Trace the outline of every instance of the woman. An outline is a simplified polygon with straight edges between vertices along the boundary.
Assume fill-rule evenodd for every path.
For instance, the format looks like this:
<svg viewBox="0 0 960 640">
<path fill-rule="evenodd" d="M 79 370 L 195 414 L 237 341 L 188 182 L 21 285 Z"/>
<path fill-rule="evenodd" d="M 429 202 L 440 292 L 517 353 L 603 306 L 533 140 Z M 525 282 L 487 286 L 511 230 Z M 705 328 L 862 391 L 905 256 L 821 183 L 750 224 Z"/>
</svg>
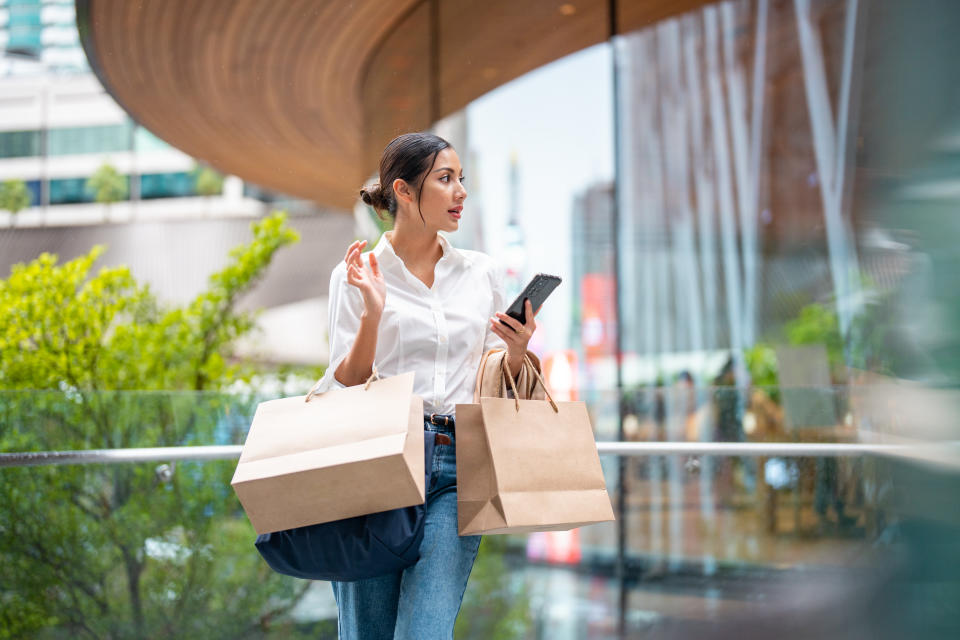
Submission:
<svg viewBox="0 0 960 640">
<path fill-rule="evenodd" d="M 393 139 L 384 150 L 379 167 L 380 183 L 360 190 L 362 201 L 394 219 L 394 230 L 384 233 L 373 250 L 362 255 L 366 241 L 353 242 L 332 274 L 330 284 L 330 366 L 317 391 L 364 383 L 374 368 L 383 376 L 415 371 L 414 392 L 424 398 L 424 428 L 438 433 L 430 482 L 427 488 L 425 530 L 419 562 L 403 572 L 355 582 L 333 584 L 339 611 L 339 632 L 342 639 L 398 638 L 412 640 L 450 638 L 480 542 L 480 536 L 457 536 L 455 445 L 455 404 L 470 402 L 481 357 L 490 347 L 506 347 L 509 366 L 515 376 L 520 372 L 527 345 L 536 325 L 528 300 L 524 325 L 503 313 L 504 296 L 491 259 L 481 252 L 454 249 L 440 233 L 457 231 L 467 193 L 458 155 L 448 142 L 430 133 L 409 133 Z"/>
</svg>

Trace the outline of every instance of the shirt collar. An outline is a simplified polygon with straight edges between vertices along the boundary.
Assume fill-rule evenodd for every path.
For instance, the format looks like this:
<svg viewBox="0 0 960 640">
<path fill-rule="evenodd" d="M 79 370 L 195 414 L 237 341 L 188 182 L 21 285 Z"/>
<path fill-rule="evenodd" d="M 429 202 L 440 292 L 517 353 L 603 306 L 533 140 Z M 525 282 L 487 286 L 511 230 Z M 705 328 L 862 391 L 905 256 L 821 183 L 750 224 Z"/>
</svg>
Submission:
<svg viewBox="0 0 960 640">
<path fill-rule="evenodd" d="M 382 262 L 385 256 L 390 264 L 402 265 L 402 261 L 396 254 L 392 245 L 385 232 L 381 236 L 373 250 L 374 255 Z M 439 241 L 443 254 L 441 259 L 447 259 L 458 262 L 463 262 L 467 261 L 466 257 L 449 243 L 448 239 L 441 234 L 438 234 Z"/>
</svg>

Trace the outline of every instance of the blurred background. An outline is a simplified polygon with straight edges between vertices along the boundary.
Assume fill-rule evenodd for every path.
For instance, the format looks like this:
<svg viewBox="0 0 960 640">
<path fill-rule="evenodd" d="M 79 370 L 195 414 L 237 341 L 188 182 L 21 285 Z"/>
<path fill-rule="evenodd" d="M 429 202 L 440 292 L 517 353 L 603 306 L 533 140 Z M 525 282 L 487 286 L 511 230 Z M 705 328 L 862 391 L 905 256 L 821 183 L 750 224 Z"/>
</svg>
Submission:
<svg viewBox="0 0 960 640">
<path fill-rule="evenodd" d="M 631 455 L 600 455 L 619 520 L 569 532 L 486 537 L 458 619 L 457 638 L 960 637 L 960 217 L 960 5 L 952 0 L 531 1 L 407 0 L 402 2 L 0 0 L 0 452 L 241 444 L 258 400 L 303 393 L 327 366 L 327 282 L 353 239 L 376 240 L 386 227 L 355 195 L 374 176 L 382 147 L 399 132 L 431 129 L 458 148 L 469 195 L 454 246 L 485 251 L 498 261 L 511 299 L 539 271 L 564 279 L 540 313 L 533 343 L 556 397 L 587 402 L 598 440 L 638 444 Z M 336 637 L 336 608 L 329 586 L 273 575 L 252 549 L 254 535 L 229 485 L 235 461 L 0 466 L 0 637 Z M 660 455 L 639 445 L 667 442 L 696 444 L 685 455 Z M 713 444 L 767 445 L 733 456 Z M 817 445 L 846 445 L 818 457 Z"/>
</svg>

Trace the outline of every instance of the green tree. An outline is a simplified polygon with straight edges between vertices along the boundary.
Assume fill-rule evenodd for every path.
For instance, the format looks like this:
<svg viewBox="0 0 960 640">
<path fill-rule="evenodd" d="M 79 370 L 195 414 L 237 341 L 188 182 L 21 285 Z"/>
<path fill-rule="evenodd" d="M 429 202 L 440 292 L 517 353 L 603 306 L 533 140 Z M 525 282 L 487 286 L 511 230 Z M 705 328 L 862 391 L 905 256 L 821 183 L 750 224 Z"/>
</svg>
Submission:
<svg viewBox="0 0 960 640">
<path fill-rule="evenodd" d="M 98 638 L 202 637 L 207 638 L 258 637 L 278 633 L 285 614 L 310 584 L 276 575 L 259 559 L 252 546 L 254 535 L 229 486 L 234 461 L 201 463 L 39 466 L 0 471 L 0 638 L 76 636 Z M 298 239 L 282 213 L 254 223 L 252 241 L 231 251 L 228 265 L 210 278 L 208 288 L 185 306 L 164 309 L 124 266 L 91 271 L 103 248 L 62 264 L 49 253 L 15 268 L 0 284 L 0 450 L 12 451 L 210 444 L 226 424 L 247 422 L 258 399 L 223 394 L 219 390 L 251 371 L 231 358 L 232 343 L 254 325 L 251 315 L 236 309 L 240 298 L 263 273 L 276 251 Z"/>
<path fill-rule="evenodd" d="M 15 179 L 11 179 L 3 182 L 0 186 L 0 210 L 5 210 L 11 212 L 10 226 L 14 226 L 14 220 L 17 213 L 30 206 L 31 202 L 30 193 L 24 181 Z"/>
<path fill-rule="evenodd" d="M 526 637 L 531 623 L 529 598 L 525 587 L 510 579 L 506 558 L 509 540 L 505 535 L 484 536 L 455 627 L 455 636 L 463 640 L 512 640 Z"/>
<path fill-rule="evenodd" d="M 94 192 L 95 201 L 105 205 L 105 220 L 109 219 L 109 209 L 111 204 L 125 200 L 128 195 L 128 186 L 126 177 L 122 175 L 110 163 L 105 163 L 98 168 L 86 183 L 86 188 Z"/>
<path fill-rule="evenodd" d="M 191 173 L 194 178 L 194 186 L 196 193 L 204 197 L 207 202 L 206 206 L 209 213 L 210 201 L 210 197 L 221 194 L 223 189 L 224 176 L 212 168 L 204 166 L 196 165 Z"/>
<path fill-rule="evenodd" d="M 223 175 L 209 167 L 196 165 L 192 173 L 194 178 L 196 192 L 200 195 L 206 197 L 215 195 L 219 195 L 222 191 L 224 179 Z"/>
</svg>

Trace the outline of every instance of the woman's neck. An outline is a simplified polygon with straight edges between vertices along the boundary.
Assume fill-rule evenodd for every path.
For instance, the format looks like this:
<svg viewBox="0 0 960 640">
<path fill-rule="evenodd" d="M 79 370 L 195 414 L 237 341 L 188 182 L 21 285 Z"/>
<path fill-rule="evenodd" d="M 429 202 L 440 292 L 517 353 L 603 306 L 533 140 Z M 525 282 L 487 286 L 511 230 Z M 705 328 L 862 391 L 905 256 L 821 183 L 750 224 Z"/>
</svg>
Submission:
<svg viewBox="0 0 960 640">
<path fill-rule="evenodd" d="M 400 258 L 409 269 L 425 266 L 433 266 L 442 256 L 442 248 L 440 244 L 438 235 L 435 231 L 411 229 L 398 225 L 393 230 L 386 233 L 387 238 L 390 242 L 395 254 Z"/>
</svg>

